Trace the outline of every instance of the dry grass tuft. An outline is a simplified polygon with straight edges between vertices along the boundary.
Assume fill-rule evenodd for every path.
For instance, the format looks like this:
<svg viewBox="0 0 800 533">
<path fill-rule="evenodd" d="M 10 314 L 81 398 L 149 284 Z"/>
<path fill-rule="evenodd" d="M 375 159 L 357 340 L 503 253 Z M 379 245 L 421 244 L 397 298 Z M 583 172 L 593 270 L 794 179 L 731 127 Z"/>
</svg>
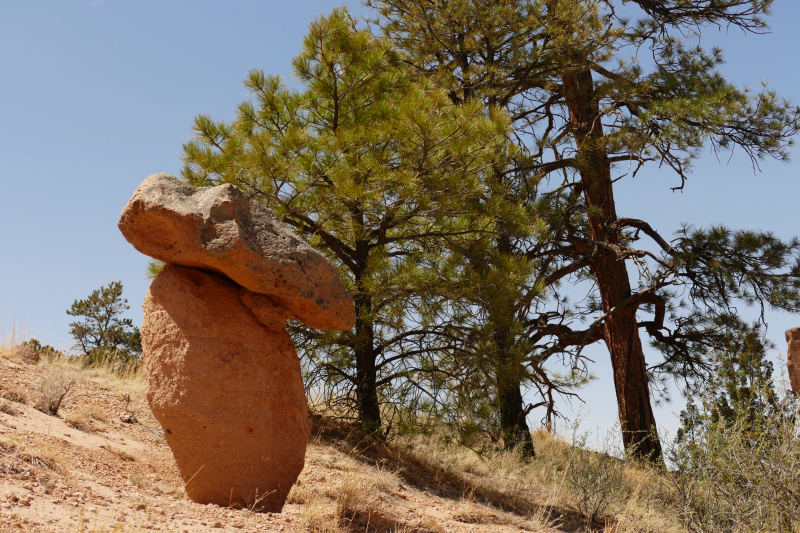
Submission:
<svg viewBox="0 0 800 533">
<path fill-rule="evenodd" d="M 339 485 L 333 488 L 321 487 L 310 487 L 301 481 L 294 486 L 288 497 L 287 502 L 303 505 L 301 515 L 305 527 L 312 531 L 319 533 L 327 533 L 337 531 L 342 526 L 350 530 L 356 523 L 370 523 L 372 518 L 377 512 L 371 502 L 374 485 L 352 476 L 346 476 L 341 481 Z"/>
<path fill-rule="evenodd" d="M 55 445 L 48 441 L 35 445 L 28 445 L 16 440 L 0 440 L 0 453 L 3 457 L 0 463 L 0 472 L 8 474 L 18 474 L 28 471 L 31 467 L 46 469 L 60 475 L 65 475 L 67 471 L 65 458 L 59 453 Z"/>
<path fill-rule="evenodd" d="M 116 455 L 125 461 L 129 461 L 133 462 L 137 460 L 134 456 L 124 450 L 118 448 L 112 447 L 105 447 L 105 449 L 112 453 Z"/>
<path fill-rule="evenodd" d="M 143 364 L 136 364 L 125 366 L 121 366 L 116 362 L 112 360 L 105 360 L 82 369 L 82 379 L 94 382 L 103 387 L 121 391 L 138 396 L 145 396 L 147 388 Z"/>
<path fill-rule="evenodd" d="M 97 421 L 102 422 L 106 422 L 108 418 L 105 412 L 99 408 L 95 406 L 91 406 L 82 407 L 82 411 L 88 419 Z"/>
<path fill-rule="evenodd" d="M 20 411 L 10 402 L 0 402 L 0 412 L 7 414 L 11 416 L 16 416 L 20 414 Z"/>
<path fill-rule="evenodd" d="M 64 422 L 69 426 L 75 429 L 89 433 L 95 433 L 94 421 L 105 422 L 107 419 L 105 413 L 95 406 L 89 405 L 78 407 L 78 408 L 63 416 Z"/>
<path fill-rule="evenodd" d="M 45 361 L 41 366 L 42 371 L 40 376 L 33 387 L 37 397 L 35 405 L 36 409 L 55 416 L 69 391 L 76 385 L 80 377 L 80 370 L 76 363 L 69 361 Z"/>
<path fill-rule="evenodd" d="M 24 319 L 17 318 L 15 312 L 10 331 L 6 332 L 5 328 L 0 323 L 0 357 L 10 359 L 12 348 L 17 345 L 30 339 L 31 335 L 30 327 L 26 325 Z"/>
<path fill-rule="evenodd" d="M 12 351 L 8 348 L 3 346 L 0 346 L 0 358 L 7 360 L 13 360 L 13 355 Z"/>
<path fill-rule="evenodd" d="M 302 499 L 303 506 L 300 512 L 300 516 L 304 526 L 310 531 L 317 533 L 334 533 L 338 531 L 339 527 L 340 517 L 336 512 L 337 507 L 328 496 L 312 490 L 304 493 Z"/>
<path fill-rule="evenodd" d="M 468 524 L 484 524 L 491 523 L 497 518 L 496 514 L 487 511 L 484 507 L 477 504 L 474 495 L 474 490 L 463 496 L 461 504 L 458 512 L 454 514 L 453 518 L 457 521 Z"/>
<path fill-rule="evenodd" d="M 12 386 L 5 390 L 2 394 L 2 398 L 10 401 L 24 404 L 28 404 L 28 399 L 27 392 L 22 387 L 16 386 Z"/>
<path fill-rule="evenodd" d="M 15 451 L 19 445 L 18 441 L 6 438 L 2 438 L 4 439 L 0 439 L 0 453 L 9 453 Z"/>
<path fill-rule="evenodd" d="M 571 497 L 572 502 L 590 526 L 602 518 L 613 504 L 617 502 L 623 490 L 623 479 L 625 467 L 624 461 L 599 452 L 590 451 L 585 449 L 575 448 L 571 458 L 566 479 L 566 487 Z"/>
<path fill-rule="evenodd" d="M 94 432 L 94 427 L 92 426 L 91 419 L 83 409 L 78 409 L 64 416 L 63 419 L 68 426 L 83 432 L 92 433 Z"/>
<path fill-rule="evenodd" d="M 552 465 L 525 460 L 516 452 L 493 452 L 480 455 L 462 446 L 448 443 L 440 437 L 419 435 L 403 437 L 389 444 L 363 432 L 355 425 L 336 421 L 329 418 L 314 417 L 313 442 L 334 448 L 353 461 L 370 466 L 378 473 L 366 491 L 367 493 L 384 492 L 390 495 L 400 489 L 403 483 L 443 498 L 460 501 L 463 495 L 471 495 L 474 507 L 481 506 L 480 517 L 473 523 L 513 523 L 530 530 L 544 529 L 564 514 L 575 514 L 560 503 L 558 490 L 554 496 L 550 487 L 554 486 Z M 540 448 L 555 456 L 557 462 L 568 464 L 568 454 L 562 451 L 568 447 L 558 442 L 550 442 Z M 362 511 L 357 521 L 365 526 L 365 516 L 374 521 L 391 522 L 388 518 L 375 513 L 368 505 L 361 504 Z M 349 461 L 331 456 L 326 462 L 349 466 Z M 463 518 L 470 520 L 471 511 L 466 511 Z M 435 524 L 431 523 L 425 529 L 435 531 Z M 546 485 L 540 486 L 540 479 L 546 479 Z M 402 529 L 403 525 L 398 523 L 393 526 Z M 546 439 L 542 434 L 537 439 Z"/>
<path fill-rule="evenodd" d="M 374 486 L 358 480 L 350 476 L 346 476 L 342 480 L 340 485 L 334 494 L 336 505 L 336 513 L 343 518 L 348 519 L 352 522 L 355 519 L 364 514 L 369 515 L 373 513 L 374 509 L 370 502 L 370 494 L 372 493 Z"/>
<path fill-rule="evenodd" d="M 453 498 L 468 494 L 476 501 L 498 510 L 509 512 L 539 522 L 542 527 L 570 511 L 559 504 L 563 491 L 558 474 L 568 465 L 568 444 L 543 431 L 535 434 L 537 461 L 526 460 L 514 451 L 487 451 L 479 454 L 458 444 L 450 443 L 438 436 L 410 436 L 400 439 L 397 445 L 407 454 L 437 470 L 439 479 L 451 490 L 437 490 L 440 496 Z"/>
<path fill-rule="evenodd" d="M 39 467 L 48 469 L 58 474 L 63 475 L 67 473 L 63 457 L 57 452 L 49 448 L 41 449 L 34 448 L 27 451 L 21 452 L 19 455 L 20 459 L 26 463 Z"/>
<path fill-rule="evenodd" d="M 305 504 L 313 498 L 314 491 L 306 486 L 304 482 L 300 478 L 292 487 L 287 497 L 286 503 L 302 505 Z"/>
</svg>

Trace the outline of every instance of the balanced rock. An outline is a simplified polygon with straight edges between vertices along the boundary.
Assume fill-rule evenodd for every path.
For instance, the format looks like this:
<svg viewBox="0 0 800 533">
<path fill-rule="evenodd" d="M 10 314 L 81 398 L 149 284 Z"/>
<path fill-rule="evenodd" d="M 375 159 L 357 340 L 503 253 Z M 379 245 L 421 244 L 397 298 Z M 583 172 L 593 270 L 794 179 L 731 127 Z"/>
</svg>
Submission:
<svg viewBox="0 0 800 533">
<path fill-rule="evenodd" d="M 148 400 L 172 450 L 190 498 L 196 502 L 232 505 L 278 512 L 302 468 L 310 428 L 299 360 L 284 326 L 287 319 L 298 318 L 311 327 L 326 329 L 350 329 L 356 320 L 353 303 L 331 263 L 292 233 L 269 211 L 230 184 L 206 189 L 192 187 L 169 175 L 159 174 L 146 178 L 124 209 L 118 225 L 126 239 L 143 253 L 168 263 L 151 285 L 143 305 L 144 317 L 141 328 L 143 352 L 149 388 Z"/>
<path fill-rule="evenodd" d="M 787 365 L 791 388 L 794 393 L 800 395 L 800 327 L 787 330 L 785 335 L 788 346 L 787 359 Z"/>
<path fill-rule="evenodd" d="M 224 506 L 237 505 L 279 512 L 291 487 L 303 468 L 305 451 L 310 428 L 299 360 L 289 336 L 283 327 L 285 315 L 278 311 L 270 321 L 270 327 L 261 323 L 242 301 L 239 287 L 221 278 L 198 270 L 167 266 L 151 284 L 143 305 L 142 340 L 149 388 L 148 400 L 152 410 L 162 427 L 186 486 L 186 493 L 193 501 Z M 262 311 L 260 319 L 267 319 L 267 313 Z"/>
<path fill-rule="evenodd" d="M 354 324 L 355 314 L 353 304 L 336 271 L 323 256 L 281 224 L 275 215 L 231 184 L 208 188 L 193 187 L 168 174 L 157 174 L 148 177 L 136 190 L 123 211 L 118 226 L 127 240 L 140 252 L 169 264 L 201 269 L 227 278 L 255 293 L 266 295 L 294 318 L 298 318 L 310 327 L 321 329 L 349 329 Z"/>
</svg>

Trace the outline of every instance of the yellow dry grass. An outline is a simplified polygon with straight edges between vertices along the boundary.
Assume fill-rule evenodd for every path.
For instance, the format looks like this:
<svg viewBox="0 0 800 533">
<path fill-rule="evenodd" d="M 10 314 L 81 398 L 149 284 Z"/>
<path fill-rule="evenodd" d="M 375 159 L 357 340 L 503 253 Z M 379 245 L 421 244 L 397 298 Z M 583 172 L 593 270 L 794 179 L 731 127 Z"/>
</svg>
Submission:
<svg viewBox="0 0 800 533">
<path fill-rule="evenodd" d="M 49 440 L 30 444 L 26 443 L 19 439 L 7 438 L 0 440 L 0 467 L 12 473 L 23 472 L 32 467 L 44 468 L 61 475 L 68 473 L 67 460 L 59 451 L 57 446 Z"/>
<path fill-rule="evenodd" d="M 104 387 L 125 392 L 142 397 L 146 394 L 147 388 L 143 364 L 120 369 L 111 361 L 104 361 L 103 363 L 82 369 L 82 379 L 94 382 Z"/>
<path fill-rule="evenodd" d="M 0 392 L 0 396 L 5 400 L 18 403 L 24 404 L 28 404 L 28 394 L 26 389 L 18 385 L 14 385 L 7 388 Z"/>
</svg>

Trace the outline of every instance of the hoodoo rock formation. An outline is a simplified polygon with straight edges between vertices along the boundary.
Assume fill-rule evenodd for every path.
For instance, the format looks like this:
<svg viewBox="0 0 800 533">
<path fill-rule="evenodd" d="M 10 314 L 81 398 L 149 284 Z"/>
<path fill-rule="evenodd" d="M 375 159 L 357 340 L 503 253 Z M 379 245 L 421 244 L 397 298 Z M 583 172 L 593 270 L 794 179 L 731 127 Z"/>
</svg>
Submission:
<svg viewBox="0 0 800 533">
<path fill-rule="evenodd" d="M 787 330 L 785 335 L 788 346 L 787 359 L 788 372 L 792 391 L 796 394 L 800 395 L 800 327 Z"/>
<path fill-rule="evenodd" d="M 140 252 L 169 264 L 200 269 L 222 276 L 255 293 L 267 295 L 293 318 L 298 318 L 310 327 L 321 329 L 350 329 L 356 320 L 353 303 L 335 270 L 324 257 L 282 225 L 276 216 L 230 183 L 212 188 L 193 187 L 168 174 L 157 174 L 149 177 L 138 187 L 122 213 L 118 226 L 127 240 Z"/>
<path fill-rule="evenodd" d="M 118 226 L 127 240 L 143 253 L 168 263 L 151 286 L 143 304 L 142 341 L 149 388 L 148 401 L 164 432 L 186 485 L 186 493 L 194 502 L 245 506 L 279 513 L 293 484 L 303 468 L 306 444 L 310 430 L 299 361 L 284 323 L 296 317 L 312 328 L 349 329 L 355 321 L 353 302 L 329 261 L 283 226 L 271 212 L 231 185 L 197 189 L 165 173 L 148 177 L 138 188 L 124 210 Z"/>
</svg>

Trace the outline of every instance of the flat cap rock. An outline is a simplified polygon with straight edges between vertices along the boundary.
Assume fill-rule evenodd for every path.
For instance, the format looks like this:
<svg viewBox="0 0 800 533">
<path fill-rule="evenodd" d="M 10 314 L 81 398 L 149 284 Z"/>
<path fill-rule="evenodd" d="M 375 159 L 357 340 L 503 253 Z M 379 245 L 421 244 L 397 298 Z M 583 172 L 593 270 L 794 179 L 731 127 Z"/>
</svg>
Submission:
<svg viewBox="0 0 800 533">
<path fill-rule="evenodd" d="M 250 291 L 268 297 L 261 302 L 247 302 L 253 304 L 273 305 L 286 311 L 289 318 L 297 318 L 313 328 L 342 330 L 351 328 L 355 322 L 354 306 L 336 271 L 327 259 L 283 225 L 273 213 L 231 184 L 205 188 L 191 186 L 171 175 L 162 173 L 149 176 L 136 190 L 122 213 L 118 226 L 127 240 L 141 253 L 170 264 L 204 270 L 226 278 Z"/>
</svg>

